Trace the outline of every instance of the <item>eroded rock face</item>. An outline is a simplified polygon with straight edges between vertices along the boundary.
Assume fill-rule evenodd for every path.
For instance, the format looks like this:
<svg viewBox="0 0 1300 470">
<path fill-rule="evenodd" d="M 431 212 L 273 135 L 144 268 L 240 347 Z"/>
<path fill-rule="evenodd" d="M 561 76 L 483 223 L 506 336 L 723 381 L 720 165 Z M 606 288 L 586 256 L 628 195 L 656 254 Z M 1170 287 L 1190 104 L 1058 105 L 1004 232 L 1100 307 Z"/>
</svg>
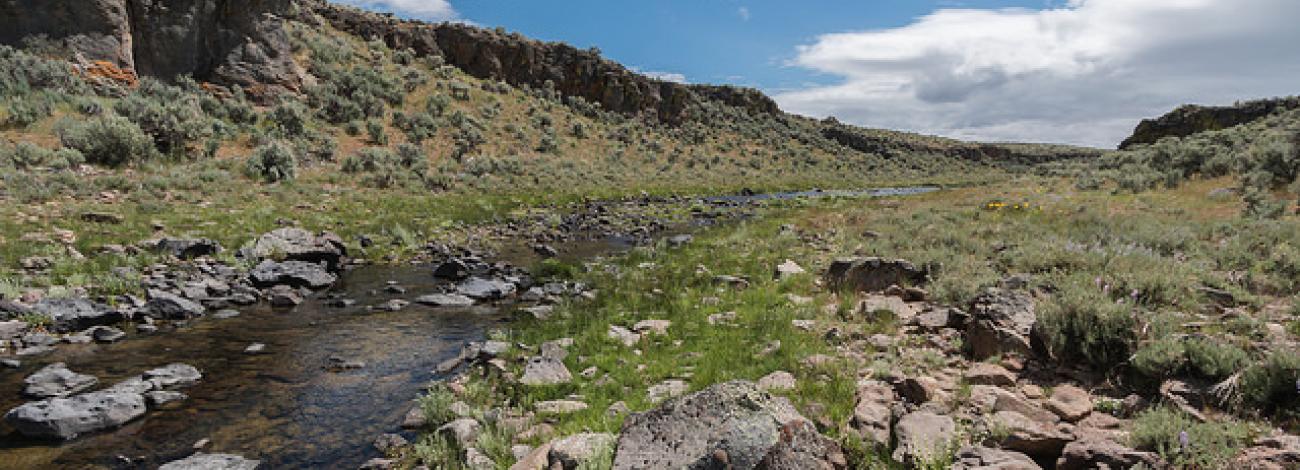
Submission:
<svg viewBox="0 0 1300 470">
<path fill-rule="evenodd" d="M 696 393 L 670 400 L 655 410 L 628 416 L 618 439 L 614 469 L 665 468 L 843 468 L 844 456 L 838 445 L 816 432 L 789 402 L 760 391 L 753 382 L 735 381 L 715 385 Z"/>
<path fill-rule="evenodd" d="M 966 341 L 974 357 L 978 359 L 983 359 L 1001 354 L 1012 354 L 1028 357 L 1032 354 L 1031 335 L 1036 319 L 1034 300 L 1027 293 L 990 287 L 971 302 Z"/>
<path fill-rule="evenodd" d="M 0 3 L 0 22 L 8 26 L 0 34 L 0 43 L 20 45 L 27 37 L 44 36 L 91 60 L 103 60 L 138 73 L 169 80 L 179 75 L 192 75 L 200 80 L 241 85 L 255 92 L 259 88 L 299 89 L 301 81 L 298 67 L 293 61 L 289 40 L 283 24 L 276 16 L 290 11 L 291 0 L 171 0 L 164 2 L 149 0 L 7 0 Z"/>
<path fill-rule="evenodd" d="M 134 393 L 102 391 L 88 393 L 66 398 L 52 398 L 25 404 L 11 410 L 4 417 L 6 422 L 24 435 L 36 438 L 69 440 L 86 433 L 117 427 L 144 414 L 147 408 L 144 395 Z"/>
</svg>

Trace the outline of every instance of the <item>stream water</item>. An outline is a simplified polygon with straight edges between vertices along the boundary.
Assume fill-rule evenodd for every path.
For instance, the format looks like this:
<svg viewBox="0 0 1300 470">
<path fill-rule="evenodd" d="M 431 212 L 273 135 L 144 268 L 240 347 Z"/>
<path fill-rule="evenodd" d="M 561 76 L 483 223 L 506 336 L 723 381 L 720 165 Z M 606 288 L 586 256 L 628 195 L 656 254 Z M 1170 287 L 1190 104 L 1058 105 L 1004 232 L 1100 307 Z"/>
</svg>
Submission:
<svg viewBox="0 0 1300 470">
<path fill-rule="evenodd" d="M 156 333 L 136 334 L 115 344 L 63 345 L 50 354 L 24 359 L 22 369 L 0 369 L 0 411 L 22 405 L 23 377 L 48 363 L 63 362 L 76 372 L 96 376 L 103 387 L 162 365 L 178 362 L 195 365 L 205 375 L 198 384 L 182 390 L 189 398 L 164 405 L 118 429 L 89 435 L 64 443 L 27 439 L 0 423 L 0 469 L 91 468 L 151 468 L 193 453 L 195 443 L 207 439 L 206 452 L 231 453 L 262 461 L 264 468 L 354 468 L 380 454 L 371 443 L 379 434 L 397 432 L 403 417 L 426 384 L 441 378 L 434 371 L 437 364 L 457 354 L 464 342 L 482 339 L 488 331 L 507 322 L 508 306 L 440 309 L 413 304 L 398 312 L 371 312 L 365 308 L 394 298 L 411 299 L 437 290 L 438 283 L 427 266 L 370 266 L 348 271 L 330 291 L 358 300 L 354 307 L 332 308 L 319 295 L 290 311 L 255 306 L 229 319 L 202 318 L 187 324 L 165 326 Z M 711 199 L 725 202 L 829 196 L 863 197 L 917 194 L 934 188 L 907 188 L 850 192 L 783 193 Z M 580 260 L 615 253 L 630 246 L 626 240 L 612 239 L 559 246 L 563 257 Z M 525 248 L 503 249 L 502 258 L 523 267 L 534 260 Z M 332 357 L 364 362 L 364 367 L 341 371 L 326 370 Z M 263 354 L 246 354 L 244 349 L 255 342 L 267 345 Z M 391 280 L 408 290 L 403 294 L 386 293 L 384 289 Z"/>
</svg>

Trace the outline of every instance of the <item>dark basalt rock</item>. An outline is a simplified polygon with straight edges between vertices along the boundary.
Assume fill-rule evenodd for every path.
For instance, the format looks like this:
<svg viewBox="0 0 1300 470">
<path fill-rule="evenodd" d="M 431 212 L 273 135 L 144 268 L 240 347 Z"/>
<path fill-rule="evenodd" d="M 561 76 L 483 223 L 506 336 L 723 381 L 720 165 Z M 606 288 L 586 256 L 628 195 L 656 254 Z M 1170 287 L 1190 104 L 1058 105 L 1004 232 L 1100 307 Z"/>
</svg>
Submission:
<svg viewBox="0 0 1300 470">
<path fill-rule="evenodd" d="M 307 287 L 313 289 L 320 289 L 331 286 L 337 279 L 336 275 L 329 273 L 322 265 L 299 261 L 288 261 L 282 262 L 264 261 L 249 272 L 249 278 L 254 285 L 261 288 L 283 285 L 295 287 Z"/>
<path fill-rule="evenodd" d="M 272 97 L 276 90 L 298 90 L 301 85 L 301 71 L 293 59 L 288 35 L 280 18 L 290 12 L 293 0 L 169 0 L 165 2 L 149 0 L 7 0 L 0 3 L 0 23 L 7 26 L 0 31 L 0 44 L 19 45 L 28 37 L 43 36 L 92 61 L 105 61 L 140 74 L 170 80 L 179 75 L 191 75 L 200 80 L 245 87 L 255 96 Z"/>
<path fill-rule="evenodd" d="M 54 332 L 61 333 L 84 330 L 94 326 L 103 325 L 109 325 L 123 321 L 125 317 L 122 313 L 107 306 L 84 299 L 74 298 L 65 299 L 43 299 L 32 306 L 32 310 L 51 319 L 50 330 Z"/>
<path fill-rule="evenodd" d="M 1203 132 L 1220 130 L 1251 122 L 1280 111 L 1300 108 L 1300 97 L 1282 98 L 1250 101 L 1231 106 L 1208 106 L 1186 105 L 1178 108 L 1158 118 L 1141 121 L 1135 129 L 1132 135 L 1124 140 L 1119 146 L 1121 150 L 1144 144 L 1152 144 L 1165 137 L 1184 137 Z"/>
</svg>

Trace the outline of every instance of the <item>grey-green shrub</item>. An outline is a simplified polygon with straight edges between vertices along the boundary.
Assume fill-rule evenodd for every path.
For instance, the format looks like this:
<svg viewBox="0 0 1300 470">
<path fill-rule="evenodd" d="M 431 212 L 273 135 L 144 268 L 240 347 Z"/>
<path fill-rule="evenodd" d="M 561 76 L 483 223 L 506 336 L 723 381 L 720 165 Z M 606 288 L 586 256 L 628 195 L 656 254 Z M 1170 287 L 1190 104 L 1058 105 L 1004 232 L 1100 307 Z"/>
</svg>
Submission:
<svg viewBox="0 0 1300 470">
<path fill-rule="evenodd" d="M 1254 431 L 1246 425 L 1225 421 L 1199 422 L 1179 410 L 1163 407 L 1156 407 L 1143 412 L 1135 418 L 1130 440 L 1132 445 L 1139 449 L 1155 451 L 1174 468 L 1224 468 L 1253 437 Z M 1187 447 L 1183 447 L 1180 435 L 1185 432 L 1187 436 Z"/>
<path fill-rule="evenodd" d="M 158 154 L 153 141 L 140 127 L 128 119 L 114 115 L 105 115 L 74 123 L 61 125 L 58 133 L 63 146 L 78 150 L 88 163 L 116 167 L 139 161 L 145 161 L 155 158 Z"/>
<path fill-rule="evenodd" d="M 271 183 L 292 180 L 296 175 L 297 160 L 292 147 L 282 142 L 272 142 L 259 147 L 249 158 L 246 164 L 246 171 L 249 175 Z"/>
</svg>

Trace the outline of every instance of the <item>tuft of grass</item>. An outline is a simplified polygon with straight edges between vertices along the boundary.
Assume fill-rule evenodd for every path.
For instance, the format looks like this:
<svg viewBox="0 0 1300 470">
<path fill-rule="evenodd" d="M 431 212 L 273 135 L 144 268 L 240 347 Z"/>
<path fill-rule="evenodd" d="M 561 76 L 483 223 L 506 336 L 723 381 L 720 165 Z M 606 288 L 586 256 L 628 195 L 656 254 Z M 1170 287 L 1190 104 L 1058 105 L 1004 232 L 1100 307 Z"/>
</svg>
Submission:
<svg viewBox="0 0 1300 470">
<path fill-rule="evenodd" d="M 455 413 L 451 410 L 451 406 L 456 400 L 455 394 L 443 383 L 430 384 L 429 389 L 418 399 L 418 403 L 430 427 L 435 428 L 451 421 L 456 418 Z"/>
</svg>

